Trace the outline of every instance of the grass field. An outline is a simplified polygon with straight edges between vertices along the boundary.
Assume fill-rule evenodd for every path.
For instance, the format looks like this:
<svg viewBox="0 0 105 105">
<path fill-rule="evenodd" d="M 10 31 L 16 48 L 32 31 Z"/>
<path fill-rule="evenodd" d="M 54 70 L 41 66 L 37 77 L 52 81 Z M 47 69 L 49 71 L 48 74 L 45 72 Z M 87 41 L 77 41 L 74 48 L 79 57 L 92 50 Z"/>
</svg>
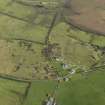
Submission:
<svg viewBox="0 0 105 105">
<path fill-rule="evenodd" d="M 44 69 L 49 63 L 50 62 L 46 60 L 42 53 L 43 47 L 43 45 L 29 42 L 17 40 L 18 41 L 14 40 L 15 41 L 8 40 L 10 41 L 6 40 L 0 40 L 0 51 L 1 49 L 0 56 L 0 64 L 1 62 L 0 70 L 1 68 L 0 73 L 12 75 L 18 77 L 26 78 L 31 79 L 36 79 L 34 78 L 39 79 L 37 78 L 41 79 L 45 79 L 43 78 L 47 75 L 45 69 Z M 49 70 L 49 73 L 54 73 L 54 72 Z M 29 46 L 31 47 L 28 47 Z"/>
<path fill-rule="evenodd" d="M 97 72 L 92 73 L 87 76 L 87 78 L 84 78 L 82 77 L 78 79 L 71 79 L 71 81 L 69 82 L 62 82 L 60 83 L 55 95 L 57 104 L 66 105 L 74 104 L 79 105 L 83 104 L 90 105 L 104 105 L 105 101 L 105 90 L 104 79 L 105 73 L 101 71 L 97 71 Z M 1 99 L 0 100 L 0 104 L 7 105 L 20 105 L 21 100 L 22 100 L 21 98 L 25 91 L 27 84 L 23 83 L 15 82 L 10 80 L 0 79 L 0 85 L 1 83 L 0 91 L 0 95 Z M 55 81 L 33 81 L 33 82 L 29 91 L 28 95 L 24 104 L 25 105 L 41 105 L 41 104 L 46 98 L 46 94 L 51 94 L 54 92 L 57 85 L 57 82 Z"/>
<path fill-rule="evenodd" d="M 27 86 L 27 84 L 23 83 L 19 82 L 21 83 L 18 82 L 5 79 L 1 79 L 0 77 L 0 105 L 21 105 L 21 101 L 22 102 L 25 91 L 25 89 Z"/>
<path fill-rule="evenodd" d="M 1 15 L 0 20 L 0 38 L 8 40 L 9 39 L 13 40 L 16 39 L 22 39 L 22 41 L 17 40 L 12 42 L 12 44 L 8 42 L 2 42 L 3 46 L 1 54 L 2 55 L 1 59 L 3 60 L 2 64 L 1 69 L 4 68 L 4 71 L 1 70 L 1 73 L 5 72 L 7 73 L 11 73 L 14 75 L 21 76 L 25 77 L 25 76 L 29 78 L 32 77 L 33 73 L 33 66 L 39 66 L 37 70 L 42 71 L 38 74 L 34 75 L 34 77 L 38 75 L 39 78 L 40 73 L 45 74 L 45 72 L 42 68 L 47 64 L 49 64 L 44 58 L 41 52 L 44 47 L 43 45 L 37 45 L 40 44 L 44 44 L 45 40 L 46 37 L 48 33 L 49 27 L 53 19 L 54 13 L 54 11 L 49 13 L 44 13 L 46 11 L 48 11 L 41 8 L 33 8 L 33 6 L 28 6 L 16 1 L 12 2 L 10 0 L 6 0 L 5 2 L 1 0 L 0 3 L 3 6 L 0 6 Z M 90 44 L 97 45 L 101 47 L 104 47 L 105 43 L 104 37 L 100 36 L 95 36 L 91 33 L 86 33 L 88 32 L 81 31 L 63 22 L 60 22 L 55 25 L 52 30 L 50 37 L 50 42 L 53 43 L 59 43 L 61 48 L 62 48 L 62 59 L 63 57 L 65 63 L 76 65 L 81 65 L 87 68 L 94 64 L 95 63 L 100 59 L 100 51 L 98 52 L 94 51 L 94 50 L 88 43 Z M 20 47 L 19 43 L 24 43 L 24 42 L 27 44 L 31 43 L 23 40 L 26 40 L 33 41 L 37 44 L 32 43 L 31 50 L 33 50 L 34 51 L 29 51 L 27 50 L 27 46 L 24 46 Z M 22 65 L 20 69 L 16 70 L 16 67 L 22 63 Z M 8 45 L 10 47 L 4 47 Z M 14 72 L 15 70 L 18 72 Z M 26 10 L 26 12 L 23 11 Z"/>
<path fill-rule="evenodd" d="M 91 33 L 89 36 L 87 33 L 79 31 L 80 30 L 75 30 L 71 28 L 66 24 L 65 23 L 61 23 L 57 25 L 55 26 L 57 27 L 54 27 L 53 31 L 52 31 L 50 39 L 51 43 L 58 43 L 60 46 L 62 50 L 62 57 L 67 64 L 80 65 L 81 67 L 81 65 L 85 67 L 88 67 L 97 62 L 100 58 L 99 54 L 100 56 L 100 53 L 93 50 L 95 49 L 93 48 L 88 44 L 91 39 Z"/>
<path fill-rule="evenodd" d="M 25 103 L 23 104 L 26 105 L 42 105 L 42 102 L 46 100 L 46 95 L 49 94 L 51 95 L 51 93 L 52 95 L 55 90 L 57 83 L 56 81 L 36 81 L 32 83 L 28 96 Z"/>
<path fill-rule="evenodd" d="M 104 105 L 105 103 L 105 90 L 104 79 L 105 73 L 101 72 L 95 72 L 97 73 L 93 73 L 89 75 L 88 75 L 87 79 L 81 78 L 77 80 L 71 80 L 70 84 L 69 82 L 67 83 L 61 83 L 57 92 L 56 97 L 58 104 L 62 105 L 66 104 L 64 105 Z"/>
<path fill-rule="evenodd" d="M 46 11 L 42 8 L 43 9 L 38 8 L 34 8 L 30 6 L 26 6 L 26 5 L 13 1 L 15 2 L 11 2 L 11 0 L 7 0 L 5 1 L 1 0 L 0 3 L 1 7 L 0 5 L 0 24 L 1 22 L 0 27 L 1 27 L 0 30 L 0 37 L 13 38 L 21 38 L 28 39 L 36 41 L 43 42 L 44 44 L 44 39 L 46 35 L 48 30 L 48 26 L 49 26 L 52 20 L 53 16 L 53 14 L 50 14 L 46 13 Z"/>
<path fill-rule="evenodd" d="M 79 105 L 83 104 L 90 105 L 104 105 L 105 101 L 105 92 L 104 79 L 105 73 L 97 71 L 97 72 L 92 73 L 87 76 L 87 78 L 84 78 L 82 77 L 78 79 L 71 79 L 71 81 L 69 82 L 62 82 L 60 83 L 55 95 L 57 104 L 66 105 L 70 105 L 74 104 Z M 52 81 L 37 81 L 32 83 L 31 88 L 26 101 L 24 104 L 27 105 L 38 105 L 42 103 L 46 98 L 46 94 L 50 94 L 54 91 L 56 86 L 56 82 Z"/>
<path fill-rule="evenodd" d="M 55 8 L 53 12 L 51 7 L 51 9 L 45 9 L 45 7 L 49 4 L 48 0 L 44 8 L 34 7 L 32 6 L 35 4 L 30 2 L 28 6 L 27 4 L 28 2 L 26 1 L 20 2 L 17 0 L 13 1 L 9 0 L 4 1 L 2 0 L 0 2 L 0 33 L 1 45 L 4 47 L 1 47 L 2 52 L 1 53 L 1 61 L 2 66 L 0 66 L 1 70 L 2 69 L 0 73 L 12 74 L 13 75 L 18 77 L 31 78 L 43 78 L 46 76 L 46 72 L 44 69 L 44 67 L 50 62 L 46 61 L 46 60 L 42 54 L 42 51 L 45 46 L 44 46 L 47 34 L 48 34 L 49 27 L 53 19 Z"/>
<path fill-rule="evenodd" d="M 95 32 L 97 30 L 103 32 L 104 24 L 103 20 L 99 25 L 98 23 L 92 24 L 91 20 L 94 22 L 99 20 L 98 14 L 104 18 L 104 8 L 100 8 L 103 10 L 101 14 L 99 9 L 99 14 L 97 12 L 101 5 L 104 6 L 103 1 L 95 0 L 92 1 L 90 0 L 84 2 L 83 0 L 71 0 L 71 6 L 74 6 L 73 10 L 69 10 L 68 5 L 66 9 L 62 3 L 66 3 L 66 1 L 60 0 L 14 0 L 0 0 L 0 78 L 0 96 L 0 105 L 43 105 L 43 101 L 44 101 L 48 98 L 47 95 L 51 95 L 53 94 L 56 101 L 58 105 L 105 105 L 105 87 L 104 83 L 105 71 L 104 73 L 105 68 L 104 64 L 105 60 L 105 37 L 98 34 L 90 33 L 85 30 L 81 30 L 77 28 L 70 25 L 68 20 L 73 18 L 77 23 L 81 22 L 87 26 L 91 26 L 93 28 L 96 24 Z M 29 82 L 29 84 L 23 82 L 19 80 L 24 80 Z M 44 55 L 52 55 L 50 59 Z M 97 18 L 93 20 L 93 13 Z M 87 22 L 87 16 L 90 20 L 90 22 Z M 96 4 L 96 2 L 99 3 L 99 8 Z M 94 13 L 94 9 L 97 7 L 96 11 Z M 98 28 L 102 24 L 101 29 Z M 69 67 L 64 67 L 64 64 Z M 78 14 L 74 14 L 75 11 Z M 67 76 L 70 77 L 63 78 Z M 59 83 L 57 82 L 59 78 Z M 67 83 L 66 78 L 68 81 Z M 72 72 L 75 71 L 75 73 Z"/>
</svg>

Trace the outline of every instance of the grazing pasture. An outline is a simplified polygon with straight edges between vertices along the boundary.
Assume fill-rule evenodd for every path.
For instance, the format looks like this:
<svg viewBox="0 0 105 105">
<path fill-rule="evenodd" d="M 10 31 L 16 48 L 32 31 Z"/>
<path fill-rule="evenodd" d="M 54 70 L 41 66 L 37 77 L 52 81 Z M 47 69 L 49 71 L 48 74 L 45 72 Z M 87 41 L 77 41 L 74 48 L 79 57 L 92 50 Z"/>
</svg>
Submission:
<svg viewBox="0 0 105 105">
<path fill-rule="evenodd" d="M 105 0 L 42 0 L 0 0 L 0 105 L 47 105 L 44 103 L 52 100 L 58 104 L 56 105 L 105 105 L 105 84 L 104 86 L 105 78 L 104 80 L 105 74 L 105 29 L 104 31 L 105 25 L 104 21 L 105 21 L 104 15 L 105 10 L 104 8 Z"/>
<path fill-rule="evenodd" d="M 25 91 L 26 86 L 27 88 L 27 83 L 25 83 L 9 80 L 0 78 L 0 105 L 21 105 L 21 103 L 22 103 Z"/>
</svg>

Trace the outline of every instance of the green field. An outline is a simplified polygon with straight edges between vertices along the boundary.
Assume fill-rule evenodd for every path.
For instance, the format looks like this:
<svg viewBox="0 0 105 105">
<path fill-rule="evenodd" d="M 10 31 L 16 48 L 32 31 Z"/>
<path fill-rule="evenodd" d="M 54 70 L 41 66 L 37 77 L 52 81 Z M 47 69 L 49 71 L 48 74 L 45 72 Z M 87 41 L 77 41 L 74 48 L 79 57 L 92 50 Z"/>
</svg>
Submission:
<svg viewBox="0 0 105 105">
<path fill-rule="evenodd" d="M 47 93 L 48 94 L 53 94 L 53 93 L 55 90 L 57 83 L 56 81 L 47 81 L 41 80 L 43 81 L 38 80 L 40 81 L 36 81 L 32 83 L 30 90 L 25 103 L 23 104 L 26 105 L 40 105 L 44 102 L 42 101 L 45 101 Z"/>
<path fill-rule="evenodd" d="M 55 95 L 57 103 L 58 104 L 65 105 L 70 105 L 74 104 L 79 105 L 83 104 L 90 105 L 104 105 L 105 101 L 105 92 L 104 79 L 105 73 L 101 72 L 97 71 L 99 72 L 92 73 L 87 76 L 87 78 L 83 78 L 82 76 L 78 79 L 71 79 L 71 81 L 69 82 L 61 82 L 59 85 L 58 89 L 56 91 Z M 29 94 L 25 103 L 25 105 L 41 105 L 41 104 L 46 98 L 46 94 L 50 93 L 51 94 L 54 90 L 56 86 L 56 82 L 52 81 L 36 81 L 32 83 L 31 88 L 29 92 Z"/>
<path fill-rule="evenodd" d="M 52 20 L 53 16 L 53 14 L 43 14 L 44 10 L 40 10 L 40 8 L 36 8 L 36 9 L 30 6 L 27 6 L 23 4 L 16 2 L 14 1 L 12 4 L 11 0 L 7 0 L 5 1 L 1 0 L 0 3 L 1 7 L 0 5 L 0 24 L 1 22 L 0 27 L 1 27 L 0 30 L 0 37 L 7 38 L 21 38 L 28 39 L 36 41 L 43 42 L 44 44 L 44 39 L 46 35 L 48 30 L 48 26 L 49 26 Z M 17 1 L 19 0 L 15 0 Z M 47 22 L 46 20 L 47 18 Z"/>
<path fill-rule="evenodd" d="M 105 71 L 104 73 L 105 67 L 105 37 L 81 30 L 75 27 L 70 25 L 66 20 L 66 12 L 65 10 L 70 7 L 65 8 L 63 3 L 67 1 L 59 0 L 0 0 L 0 105 L 45 105 L 44 103 L 49 97 L 53 97 L 58 105 L 105 105 L 105 87 L 104 83 Z"/>
<path fill-rule="evenodd" d="M 80 30 L 75 30 L 71 28 L 65 23 L 60 23 L 54 27 L 53 31 L 52 31 L 50 39 L 51 43 L 58 43 L 61 48 L 62 58 L 63 58 L 65 63 L 72 65 L 83 66 L 84 68 L 88 68 L 89 67 L 95 63 L 100 59 L 100 51 L 95 51 L 94 48 L 92 48 L 90 44 L 88 44 L 91 39 L 91 34 L 88 34 L 84 32 L 78 31 Z M 94 59 L 92 57 L 93 55 Z"/>
<path fill-rule="evenodd" d="M 105 101 L 105 92 L 104 79 L 105 73 L 97 71 L 97 72 L 92 73 L 87 76 L 87 78 L 85 78 L 81 77 L 81 78 L 75 80 L 73 79 L 72 78 L 70 82 L 62 82 L 60 83 L 55 95 L 57 104 L 65 105 L 63 104 L 70 105 L 74 104 L 79 105 L 83 104 L 90 105 L 104 105 Z M 23 83 L 21 83 L 14 81 L 2 79 L 0 79 L 0 86 L 1 84 L 0 91 L 0 98 L 1 96 L 0 104 L 7 105 L 20 105 L 22 100 L 22 97 L 24 94 L 27 84 Z M 55 91 L 57 84 L 57 82 L 53 81 L 42 81 L 38 80 L 40 81 L 33 81 L 27 97 L 25 103 L 24 101 L 24 105 L 41 105 L 41 104 L 46 98 L 46 94 L 51 94 Z"/>
<path fill-rule="evenodd" d="M 14 81 L 9 80 L 0 78 L 0 105 L 21 105 L 22 100 L 23 102 L 23 98 L 25 91 L 26 86 L 27 88 L 27 84 L 25 83 Z"/>
<path fill-rule="evenodd" d="M 71 80 L 70 84 L 69 82 L 67 83 L 61 83 L 57 92 L 56 97 L 58 104 L 62 105 L 66 104 L 64 105 L 104 105 L 105 103 L 105 88 L 104 81 L 105 73 L 101 72 L 95 72 L 97 73 L 93 73 L 89 75 L 88 75 L 87 79 L 82 78 L 77 80 Z"/>
</svg>

